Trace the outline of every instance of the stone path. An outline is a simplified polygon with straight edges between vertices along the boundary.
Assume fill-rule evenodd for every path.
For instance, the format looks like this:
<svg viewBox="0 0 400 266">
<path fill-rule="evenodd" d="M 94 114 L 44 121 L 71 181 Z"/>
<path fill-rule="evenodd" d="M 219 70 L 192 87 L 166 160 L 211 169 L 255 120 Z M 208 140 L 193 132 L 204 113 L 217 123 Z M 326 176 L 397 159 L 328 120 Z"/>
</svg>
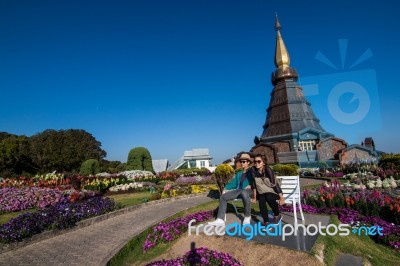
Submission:
<svg viewBox="0 0 400 266">
<path fill-rule="evenodd" d="M 168 217 L 173 215 L 178 212 L 189 208 L 213 200 L 205 195 L 198 196 L 181 198 L 159 203 L 145 205 L 130 212 L 119 215 L 93 224 L 93 225 L 85 227 L 35 243 L 26 246 L 21 248 L 0 254 L 0 265 L 6 265 L 8 266 L 17 265 L 104 265 L 133 237 L 149 227 Z"/>
</svg>

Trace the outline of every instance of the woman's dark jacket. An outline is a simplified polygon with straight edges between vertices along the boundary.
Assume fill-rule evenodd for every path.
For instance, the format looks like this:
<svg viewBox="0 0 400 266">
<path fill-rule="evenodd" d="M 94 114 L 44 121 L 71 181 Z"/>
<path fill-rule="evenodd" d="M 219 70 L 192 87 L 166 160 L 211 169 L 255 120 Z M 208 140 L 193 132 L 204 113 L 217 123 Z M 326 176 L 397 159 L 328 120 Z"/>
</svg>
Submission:
<svg viewBox="0 0 400 266">
<path fill-rule="evenodd" d="M 253 184 L 251 185 L 253 189 L 254 188 L 256 187 L 255 180 L 255 178 L 268 178 L 270 182 L 273 186 L 272 187 L 276 194 L 282 193 L 282 190 L 276 179 L 275 175 L 271 168 L 267 166 L 265 166 L 264 169 L 264 173 L 259 173 L 258 169 L 256 167 L 252 167 L 251 172 L 252 170 L 253 176 L 252 180 Z"/>
</svg>

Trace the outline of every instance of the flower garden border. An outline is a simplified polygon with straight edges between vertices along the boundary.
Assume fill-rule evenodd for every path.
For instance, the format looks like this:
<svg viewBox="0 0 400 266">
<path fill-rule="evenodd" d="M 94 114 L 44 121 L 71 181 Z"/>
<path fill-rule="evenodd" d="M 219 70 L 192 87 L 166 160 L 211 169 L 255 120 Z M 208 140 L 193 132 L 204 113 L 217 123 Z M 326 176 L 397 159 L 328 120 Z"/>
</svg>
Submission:
<svg viewBox="0 0 400 266">
<path fill-rule="evenodd" d="M 63 230 L 54 230 L 46 231 L 28 238 L 22 240 L 22 241 L 6 244 L 0 243 L 0 254 L 13 250 L 21 248 L 26 246 L 32 244 L 51 238 L 89 226 L 107 219 L 115 217 L 119 215 L 124 214 L 149 205 L 153 205 L 165 202 L 173 201 L 181 199 L 188 198 L 197 197 L 201 195 L 206 195 L 210 192 L 203 192 L 205 193 L 190 194 L 156 200 L 151 201 L 120 209 L 101 215 L 83 220 L 77 222 L 75 226 L 71 228 Z M 120 248 L 121 250 L 125 244 Z M 167 216 L 163 219 L 168 218 Z M 153 224 L 149 227 L 154 226 Z"/>
</svg>

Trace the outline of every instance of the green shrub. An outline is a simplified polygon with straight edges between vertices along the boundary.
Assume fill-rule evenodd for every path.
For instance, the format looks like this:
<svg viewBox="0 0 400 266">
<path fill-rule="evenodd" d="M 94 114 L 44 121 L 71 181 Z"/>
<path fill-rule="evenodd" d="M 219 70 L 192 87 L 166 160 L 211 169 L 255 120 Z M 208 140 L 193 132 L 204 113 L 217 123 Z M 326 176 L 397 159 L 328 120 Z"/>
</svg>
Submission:
<svg viewBox="0 0 400 266">
<path fill-rule="evenodd" d="M 80 169 L 80 174 L 84 176 L 87 176 L 94 175 L 100 172 L 100 168 L 99 161 L 95 159 L 89 159 L 85 161 L 84 161 L 81 166 Z"/>
<path fill-rule="evenodd" d="M 157 185 L 161 187 L 164 187 L 167 183 L 171 183 L 171 182 L 166 180 L 162 180 L 158 182 Z"/>
<path fill-rule="evenodd" d="M 215 170 L 214 174 L 213 174 L 221 194 L 222 196 L 222 192 L 225 186 L 233 176 L 235 174 L 235 170 L 228 164 L 219 164 Z"/>
<path fill-rule="evenodd" d="M 128 158 L 126 165 L 126 170 L 142 170 L 149 171 L 154 173 L 154 170 L 152 164 L 152 159 L 150 153 L 146 148 L 142 147 L 137 147 L 132 149 L 131 149 L 129 153 Z"/>
<path fill-rule="evenodd" d="M 278 164 L 271 166 L 272 170 L 279 176 L 294 176 L 298 175 L 298 166 L 294 164 Z"/>
<path fill-rule="evenodd" d="M 399 169 L 400 171 L 400 154 L 386 154 L 382 156 L 379 163 L 380 166 L 386 169 Z"/>
</svg>

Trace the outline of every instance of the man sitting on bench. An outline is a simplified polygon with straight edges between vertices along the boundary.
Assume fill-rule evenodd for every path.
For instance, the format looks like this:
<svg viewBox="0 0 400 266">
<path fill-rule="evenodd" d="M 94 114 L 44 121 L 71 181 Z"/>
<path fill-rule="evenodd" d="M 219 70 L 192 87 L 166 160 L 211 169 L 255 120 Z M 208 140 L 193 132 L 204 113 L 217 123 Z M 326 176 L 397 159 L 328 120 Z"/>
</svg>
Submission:
<svg viewBox="0 0 400 266">
<path fill-rule="evenodd" d="M 253 176 L 250 166 L 252 162 L 249 154 L 243 153 L 238 160 L 239 160 L 243 170 L 240 170 L 234 177 L 225 187 L 223 193 L 220 198 L 220 203 L 217 217 L 218 218 L 214 221 L 207 224 L 218 226 L 225 225 L 225 217 L 227 206 L 227 201 L 236 199 L 240 197 L 242 198 L 245 211 L 244 216 L 243 224 L 250 224 L 251 216 L 251 203 L 250 196 L 252 192 L 251 184 L 253 184 L 252 180 Z"/>
</svg>

